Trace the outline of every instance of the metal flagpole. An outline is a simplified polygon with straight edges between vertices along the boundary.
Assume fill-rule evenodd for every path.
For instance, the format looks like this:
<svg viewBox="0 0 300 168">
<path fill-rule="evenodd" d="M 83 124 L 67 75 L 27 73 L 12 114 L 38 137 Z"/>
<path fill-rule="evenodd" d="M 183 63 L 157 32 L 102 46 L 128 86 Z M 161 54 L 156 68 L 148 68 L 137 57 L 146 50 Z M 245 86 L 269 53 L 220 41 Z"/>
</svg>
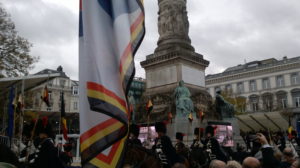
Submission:
<svg viewBox="0 0 300 168">
<path fill-rule="evenodd" d="M 24 89 L 25 81 L 23 77 L 22 81 L 21 96 L 21 103 L 20 101 L 21 105 L 20 118 L 19 133 L 19 154 L 21 151 L 22 137 L 24 117 L 24 106 L 23 108 L 24 102 Z"/>
</svg>

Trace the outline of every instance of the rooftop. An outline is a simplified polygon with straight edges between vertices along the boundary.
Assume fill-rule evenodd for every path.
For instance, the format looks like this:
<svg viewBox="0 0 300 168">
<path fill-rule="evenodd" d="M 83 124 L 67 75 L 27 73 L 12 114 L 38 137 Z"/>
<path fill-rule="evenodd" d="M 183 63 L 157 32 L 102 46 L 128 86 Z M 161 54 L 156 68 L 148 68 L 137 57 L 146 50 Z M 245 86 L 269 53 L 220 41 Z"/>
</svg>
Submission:
<svg viewBox="0 0 300 168">
<path fill-rule="evenodd" d="M 300 62 L 300 56 L 295 57 L 291 58 L 287 58 L 285 55 L 282 60 L 278 60 L 274 58 L 267 59 L 258 61 L 253 61 L 248 63 L 242 64 L 236 65 L 238 66 L 230 67 L 228 68 L 221 73 L 214 74 L 210 74 L 206 76 L 206 80 L 208 79 L 212 79 L 229 75 L 237 74 L 243 72 L 261 69 L 269 67 L 274 67 L 280 65 L 288 64 L 298 62 Z"/>
</svg>

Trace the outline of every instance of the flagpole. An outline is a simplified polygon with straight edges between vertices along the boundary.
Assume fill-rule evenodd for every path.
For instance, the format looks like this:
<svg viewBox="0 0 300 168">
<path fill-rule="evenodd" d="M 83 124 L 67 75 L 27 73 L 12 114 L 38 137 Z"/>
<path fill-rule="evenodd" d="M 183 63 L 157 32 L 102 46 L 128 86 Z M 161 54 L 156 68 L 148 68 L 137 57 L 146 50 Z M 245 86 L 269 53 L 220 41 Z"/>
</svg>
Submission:
<svg viewBox="0 0 300 168">
<path fill-rule="evenodd" d="M 21 148 L 22 138 L 24 119 L 24 106 L 23 108 L 24 102 L 24 93 L 25 81 L 24 76 L 22 80 L 21 96 L 21 100 L 20 104 L 21 102 L 20 118 L 19 133 L 19 153 L 21 153 Z"/>
</svg>

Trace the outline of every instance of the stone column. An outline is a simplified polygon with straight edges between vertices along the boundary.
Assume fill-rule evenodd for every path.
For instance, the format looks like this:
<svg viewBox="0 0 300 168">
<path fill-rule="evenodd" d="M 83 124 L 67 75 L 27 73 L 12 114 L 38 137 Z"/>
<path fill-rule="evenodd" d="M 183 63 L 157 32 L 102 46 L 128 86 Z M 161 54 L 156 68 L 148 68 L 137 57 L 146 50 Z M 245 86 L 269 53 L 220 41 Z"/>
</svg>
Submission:
<svg viewBox="0 0 300 168">
<path fill-rule="evenodd" d="M 159 37 L 160 35 L 158 42 L 157 41 L 158 46 L 154 52 L 158 52 L 170 47 L 170 46 L 174 47 L 185 48 L 194 51 L 194 49 L 191 45 L 191 41 L 188 35 L 189 29 L 189 25 L 187 13 L 186 8 L 186 0 L 158 0 L 159 10 L 158 15 L 158 27 Z"/>
</svg>

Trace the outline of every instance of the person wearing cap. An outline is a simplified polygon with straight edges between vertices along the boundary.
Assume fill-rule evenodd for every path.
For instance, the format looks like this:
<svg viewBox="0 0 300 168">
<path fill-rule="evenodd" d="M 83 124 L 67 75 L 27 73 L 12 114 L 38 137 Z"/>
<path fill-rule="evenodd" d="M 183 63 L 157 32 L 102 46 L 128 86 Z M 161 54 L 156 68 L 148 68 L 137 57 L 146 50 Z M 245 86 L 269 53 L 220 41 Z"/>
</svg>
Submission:
<svg viewBox="0 0 300 168">
<path fill-rule="evenodd" d="M 227 162 L 227 158 L 225 152 L 222 150 L 220 145 L 219 144 L 219 143 L 214 136 L 215 129 L 211 126 L 207 126 L 205 130 L 206 140 L 205 138 L 204 144 L 206 151 L 208 155 L 208 158 L 209 162 L 213 160 L 220 160 L 226 162 Z"/>
<path fill-rule="evenodd" d="M 202 143 L 201 139 L 203 136 L 203 130 L 199 128 L 195 128 L 194 131 L 194 137 L 192 145 L 190 147 L 190 163 L 192 167 L 203 167 L 206 163 L 207 158 L 205 152 L 203 148 L 203 141 Z"/>
<path fill-rule="evenodd" d="M 158 135 L 159 136 L 155 139 L 155 143 L 153 147 L 152 148 L 154 152 L 160 160 L 162 168 L 170 168 L 176 163 L 180 162 L 182 163 L 183 162 L 177 154 L 175 148 L 174 148 L 170 139 L 166 134 L 166 127 L 164 123 L 162 122 L 157 122 L 155 125 L 155 129 Z"/>
<path fill-rule="evenodd" d="M 185 157 L 187 160 L 189 151 L 188 149 L 183 142 L 183 138 L 184 134 L 180 132 L 177 132 L 176 135 L 176 141 L 177 141 L 175 145 L 176 153 L 181 156 Z"/>
<path fill-rule="evenodd" d="M 142 146 L 141 140 L 139 139 L 138 138 L 140 131 L 140 130 L 139 126 L 135 124 L 131 124 L 129 128 L 129 134 L 130 132 L 129 137 L 129 144 L 133 145 Z"/>
<path fill-rule="evenodd" d="M 31 168 L 64 168 L 64 167 L 58 156 L 59 154 L 58 150 L 54 145 L 53 139 L 51 138 L 54 138 L 54 133 L 53 133 L 51 125 L 48 123 L 47 119 L 42 119 L 44 120 L 38 120 L 37 123 L 35 130 L 35 135 L 37 135 L 35 139 L 34 140 L 34 144 L 36 148 L 35 153 L 29 156 L 29 163 L 28 167 Z"/>
</svg>

